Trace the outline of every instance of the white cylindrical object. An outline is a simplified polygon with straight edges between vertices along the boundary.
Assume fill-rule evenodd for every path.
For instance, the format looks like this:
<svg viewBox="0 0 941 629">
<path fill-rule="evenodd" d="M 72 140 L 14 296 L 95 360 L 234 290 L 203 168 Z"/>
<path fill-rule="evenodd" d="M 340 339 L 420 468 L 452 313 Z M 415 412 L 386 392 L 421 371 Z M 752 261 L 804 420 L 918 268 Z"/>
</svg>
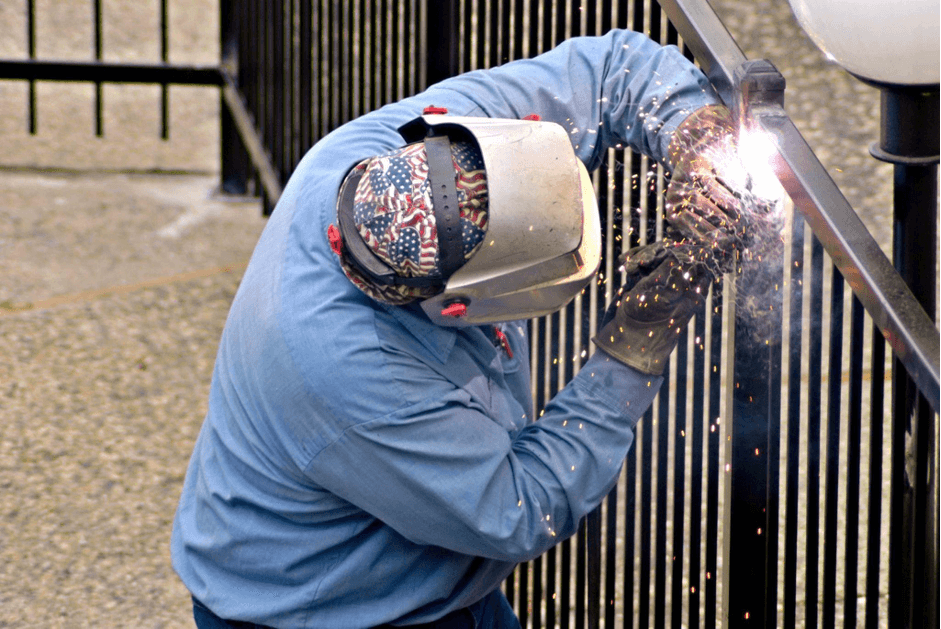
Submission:
<svg viewBox="0 0 941 629">
<path fill-rule="evenodd" d="M 875 82 L 900 85 L 927 85 L 939 83 L 941 27 L 941 9 L 939 0 L 788 0 L 800 25 L 817 46 L 830 58 L 855 75 Z"/>
</svg>

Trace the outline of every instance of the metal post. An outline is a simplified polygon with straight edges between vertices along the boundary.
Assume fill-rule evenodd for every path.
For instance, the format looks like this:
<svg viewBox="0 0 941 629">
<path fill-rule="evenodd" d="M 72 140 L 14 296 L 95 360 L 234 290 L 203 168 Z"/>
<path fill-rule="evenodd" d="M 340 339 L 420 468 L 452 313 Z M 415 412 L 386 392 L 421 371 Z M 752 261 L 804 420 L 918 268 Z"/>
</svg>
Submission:
<svg viewBox="0 0 941 629">
<path fill-rule="evenodd" d="M 896 356 L 893 363 L 892 496 L 891 506 L 889 619 L 891 625 L 901 627 L 938 625 L 938 588 L 937 469 L 933 469 L 935 458 L 935 414 Z M 882 93 L 882 123 L 880 143 L 870 149 L 874 157 L 894 164 L 894 231 L 893 264 L 929 316 L 934 318 L 936 307 L 937 215 L 939 143 L 939 86 L 880 86 Z"/>
<path fill-rule="evenodd" d="M 221 152 L 220 156 L 221 176 L 221 191 L 231 194 L 245 194 L 247 190 L 247 183 L 250 173 L 250 158 L 243 144 L 236 125 L 222 92 L 220 91 Z M 222 0 L 220 7 L 221 55 L 223 72 L 230 73 L 237 83 L 240 61 L 239 57 L 239 30 L 238 25 L 239 11 L 246 9 L 240 5 L 234 6 L 237 0 Z"/>
<path fill-rule="evenodd" d="M 733 329 L 725 335 L 732 342 L 728 352 L 733 358 L 733 384 L 729 387 L 731 422 L 727 428 L 729 432 L 726 487 L 725 580 L 724 616 L 729 625 L 763 627 L 774 617 L 776 595 L 778 442 L 780 437 L 782 316 L 779 308 L 746 313 L 747 319 L 738 313 Z M 733 76 L 736 98 L 732 106 L 739 120 L 748 121 L 753 112 L 763 108 L 779 108 L 783 107 L 784 79 L 769 61 L 759 60 L 742 63 Z M 783 267 L 758 270 L 748 265 L 736 285 L 732 304 L 746 303 L 745 293 L 783 284 Z M 750 272 L 759 272 L 762 278 L 748 277 Z"/>
<path fill-rule="evenodd" d="M 444 79 L 457 74 L 459 66 L 458 43 L 458 18 L 460 10 L 458 0 L 441 0 L 428 3 L 427 37 L 426 64 L 428 85 L 434 84 Z"/>
</svg>

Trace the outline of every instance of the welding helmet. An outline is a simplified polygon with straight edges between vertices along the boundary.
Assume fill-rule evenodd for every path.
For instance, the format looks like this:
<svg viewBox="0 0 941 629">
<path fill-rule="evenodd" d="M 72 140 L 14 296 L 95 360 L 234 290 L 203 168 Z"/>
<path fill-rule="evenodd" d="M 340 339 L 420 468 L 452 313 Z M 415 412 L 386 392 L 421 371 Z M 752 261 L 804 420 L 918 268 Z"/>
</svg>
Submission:
<svg viewBox="0 0 941 629">
<path fill-rule="evenodd" d="M 522 120 L 451 116 L 426 112 L 398 129 L 408 144 L 424 143 L 437 236 L 436 272 L 433 277 L 404 277 L 367 246 L 353 216 L 354 192 L 342 190 L 338 204 L 339 236 L 356 275 L 374 285 L 400 285 L 428 287 L 427 296 L 419 302 L 431 321 L 443 326 L 465 326 L 536 317 L 557 311 L 579 293 L 598 269 L 600 262 L 600 223 L 592 182 L 582 162 L 576 157 L 569 137 L 560 125 L 535 119 Z M 487 185 L 486 230 L 480 243 L 469 257 L 464 256 L 451 145 L 470 143 L 481 156 Z"/>
</svg>

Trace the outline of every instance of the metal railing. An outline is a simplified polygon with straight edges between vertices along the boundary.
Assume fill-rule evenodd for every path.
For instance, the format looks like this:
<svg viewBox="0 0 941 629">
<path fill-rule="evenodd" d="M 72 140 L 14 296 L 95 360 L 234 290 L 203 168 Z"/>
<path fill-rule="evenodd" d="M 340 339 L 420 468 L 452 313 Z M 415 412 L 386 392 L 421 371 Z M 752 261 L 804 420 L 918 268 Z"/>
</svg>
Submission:
<svg viewBox="0 0 941 629">
<path fill-rule="evenodd" d="M 776 140 L 775 169 L 788 197 L 778 258 L 718 283 L 709 295 L 707 316 L 696 318 L 683 336 L 666 372 L 666 383 L 640 425 L 619 484 L 572 538 L 514 572 L 505 587 L 525 627 L 733 626 L 917 626 L 923 617 L 937 624 L 937 460 L 934 439 L 939 392 L 939 333 L 781 108 L 784 81 L 768 63 L 748 62 L 708 4 L 701 0 L 495 0 L 230 0 L 221 2 L 222 61 L 219 67 L 179 67 L 166 63 L 134 66 L 96 60 L 63 64 L 35 59 L 0 60 L 0 79 L 55 80 L 196 83 L 220 86 L 222 105 L 222 185 L 228 192 L 258 192 L 268 212 L 305 151 L 333 128 L 361 114 L 414 93 L 447 76 L 541 53 L 570 36 L 600 34 L 616 27 L 641 31 L 663 44 L 677 44 L 701 66 L 725 102 Z M 662 230 L 663 174 L 659 165 L 638 154 L 612 149 L 594 176 L 605 237 L 605 255 L 598 281 L 559 313 L 530 322 L 534 399 L 540 409 L 576 372 L 593 349 L 589 340 L 602 310 L 621 281 L 614 262 L 621 251 Z M 917 455 L 907 449 L 908 419 L 892 401 L 920 391 L 924 425 Z M 770 295 L 776 308 L 763 313 L 759 343 L 745 305 Z M 923 578 L 934 585 L 935 599 L 910 584 Z M 920 542 L 927 551 L 914 556 L 909 550 Z M 912 484 L 911 478 L 931 478 L 929 485 Z M 907 373 L 911 388 L 897 383 Z"/>
</svg>

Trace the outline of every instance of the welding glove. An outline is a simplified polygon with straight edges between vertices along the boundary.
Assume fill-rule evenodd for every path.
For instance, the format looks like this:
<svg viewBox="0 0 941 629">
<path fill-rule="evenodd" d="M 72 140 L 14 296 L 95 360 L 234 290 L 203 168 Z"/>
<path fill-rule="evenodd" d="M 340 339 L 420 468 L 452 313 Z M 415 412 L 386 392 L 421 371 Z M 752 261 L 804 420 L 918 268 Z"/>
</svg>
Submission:
<svg viewBox="0 0 941 629">
<path fill-rule="evenodd" d="M 723 179 L 721 173 L 730 163 L 739 161 L 734 141 L 734 127 L 730 110 L 720 105 L 711 105 L 699 109 L 685 119 L 673 135 L 668 149 L 674 168 L 665 199 L 665 218 L 684 237 L 693 243 L 711 247 L 719 257 L 731 254 L 742 238 L 744 228 L 740 210 L 740 201 Z"/>
<path fill-rule="evenodd" d="M 629 251 L 621 259 L 627 276 L 618 296 L 608 308 L 599 331 L 593 340 L 598 347 L 613 358 L 644 373 L 661 375 L 682 331 L 694 315 L 703 311 L 709 285 L 714 279 L 713 273 L 683 246 L 670 238 Z"/>
</svg>

